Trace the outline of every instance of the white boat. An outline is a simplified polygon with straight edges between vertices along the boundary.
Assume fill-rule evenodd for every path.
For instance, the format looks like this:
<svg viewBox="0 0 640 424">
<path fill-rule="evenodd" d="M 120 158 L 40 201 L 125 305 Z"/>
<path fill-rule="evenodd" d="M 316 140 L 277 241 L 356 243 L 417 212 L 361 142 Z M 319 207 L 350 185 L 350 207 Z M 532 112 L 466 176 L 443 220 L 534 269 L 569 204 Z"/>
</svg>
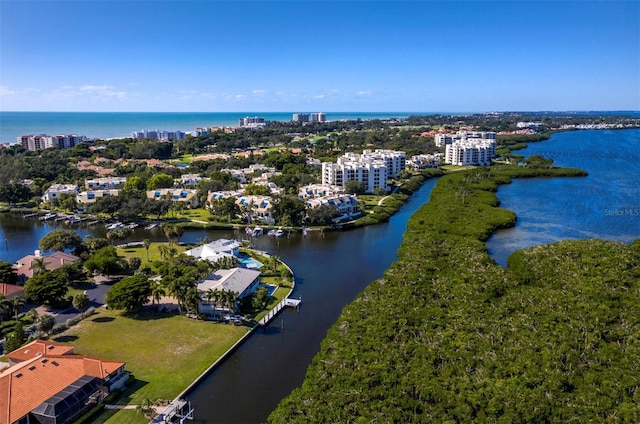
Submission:
<svg viewBox="0 0 640 424">
<path fill-rule="evenodd" d="M 146 230 L 150 230 L 154 228 L 159 224 L 156 223 L 152 223 L 144 227 L 145 229 Z"/>
<path fill-rule="evenodd" d="M 278 238 L 280 238 L 284 236 L 285 235 L 285 231 L 281 229 L 278 229 L 275 233 L 275 237 Z"/>
<path fill-rule="evenodd" d="M 106 226 L 106 229 L 109 230 L 113 230 L 120 229 L 124 227 L 124 224 L 121 222 L 116 222 Z"/>
<path fill-rule="evenodd" d="M 246 227 L 245 229 L 245 233 L 249 235 L 252 235 L 253 231 L 254 231 L 252 227 Z"/>
<path fill-rule="evenodd" d="M 275 236 L 276 230 L 274 229 L 272 229 L 268 231 L 267 235 L 270 236 Z"/>
<path fill-rule="evenodd" d="M 57 217 L 57 213 L 48 213 L 41 217 L 40 216 L 40 220 L 46 221 L 54 218 Z"/>
<path fill-rule="evenodd" d="M 130 229 L 134 229 L 138 227 L 140 225 L 137 223 L 130 223 L 126 226 Z"/>
<path fill-rule="evenodd" d="M 253 229 L 252 236 L 256 237 L 259 237 L 263 235 L 263 229 L 260 227 L 256 227 Z"/>
</svg>

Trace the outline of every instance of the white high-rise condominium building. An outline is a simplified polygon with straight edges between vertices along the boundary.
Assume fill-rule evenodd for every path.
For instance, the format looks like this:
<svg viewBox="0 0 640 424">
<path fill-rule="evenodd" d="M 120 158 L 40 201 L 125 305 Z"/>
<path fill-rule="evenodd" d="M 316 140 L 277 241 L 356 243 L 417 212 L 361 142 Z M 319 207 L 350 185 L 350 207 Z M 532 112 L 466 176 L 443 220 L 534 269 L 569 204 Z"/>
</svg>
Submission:
<svg viewBox="0 0 640 424">
<path fill-rule="evenodd" d="M 266 123 L 264 118 L 255 116 L 257 117 L 248 117 L 240 118 L 239 121 L 239 126 L 241 127 L 256 128 L 261 128 L 266 127 Z"/>
<path fill-rule="evenodd" d="M 356 181 L 364 183 L 366 192 L 373 192 L 374 188 L 382 188 L 388 191 L 387 180 L 393 177 L 399 172 L 405 169 L 406 161 L 406 156 L 404 152 L 393 151 L 389 150 L 378 150 L 374 151 L 366 150 L 362 154 L 348 153 L 338 158 L 337 163 L 322 163 L 322 184 L 336 185 L 344 188 L 348 181 Z"/>
<path fill-rule="evenodd" d="M 85 136 L 71 135 L 53 135 L 40 134 L 38 135 L 27 135 L 18 137 L 17 141 L 21 146 L 27 150 L 34 151 L 40 149 L 45 149 L 54 147 L 58 147 L 62 149 L 71 148 L 82 142 L 89 141 Z"/>
<path fill-rule="evenodd" d="M 309 122 L 309 114 L 307 113 L 295 113 L 297 114 L 293 114 L 292 122 Z"/>
<path fill-rule="evenodd" d="M 322 112 L 317 112 L 319 113 L 311 113 L 311 122 L 326 122 L 326 114 Z"/>
<path fill-rule="evenodd" d="M 457 141 L 446 145 L 445 162 L 451 164 L 460 166 L 473 165 L 491 165 L 491 159 L 495 156 L 496 140 L 484 139 L 475 140 Z"/>
<path fill-rule="evenodd" d="M 434 137 L 434 141 L 437 147 L 442 147 L 449 144 L 460 141 L 473 140 L 496 140 L 496 132 L 475 132 L 459 131 L 455 134 L 436 134 Z"/>
</svg>

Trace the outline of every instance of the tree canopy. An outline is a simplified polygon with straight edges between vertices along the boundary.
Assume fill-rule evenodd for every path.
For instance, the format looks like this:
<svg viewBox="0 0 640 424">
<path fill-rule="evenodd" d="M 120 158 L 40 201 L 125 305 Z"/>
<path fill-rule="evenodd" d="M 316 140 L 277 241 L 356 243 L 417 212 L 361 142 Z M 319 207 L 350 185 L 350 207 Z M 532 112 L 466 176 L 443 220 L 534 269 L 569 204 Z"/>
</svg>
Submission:
<svg viewBox="0 0 640 424">
<path fill-rule="evenodd" d="M 47 271 L 41 274 L 35 275 L 26 282 L 24 287 L 25 295 L 35 303 L 40 304 L 60 305 L 64 303 L 66 294 L 68 290 L 68 275 L 65 269 L 61 268 L 56 270 Z"/>
<path fill-rule="evenodd" d="M 52 231 L 42 238 L 39 242 L 39 246 L 42 250 L 47 251 L 53 250 L 60 251 L 71 249 L 78 250 L 82 249 L 83 241 L 81 237 L 73 230 L 61 229 Z"/>
<path fill-rule="evenodd" d="M 144 305 L 148 302 L 152 292 L 151 284 L 147 276 L 141 274 L 124 278 L 112 286 L 106 295 L 106 301 L 110 309 L 123 310 L 127 312 L 134 312 L 142 309 Z"/>
<path fill-rule="evenodd" d="M 507 268 L 499 267 L 488 255 L 483 241 L 497 228 L 514 225 L 515 215 L 499 207 L 494 192 L 498 183 L 509 182 L 508 174 L 522 171 L 497 169 L 444 176 L 432 191 L 431 200 L 410 219 L 397 262 L 350 304 L 328 333 L 300 388 L 293 391 L 269 417 L 269 422 L 568 422 L 577 419 L 587 422 L 637 422 L 640 417 L 640 392 L 636 378 L 639 371 L 640 285 L 640 239 L 631 245 L 601 240 L 566 241 L 515 252 L 509 259 Z M 458 194 L 462 188 L 468 191 L 464 201 Z M 537 175 L 530 169 L 526 176 Z"/>
</svg>

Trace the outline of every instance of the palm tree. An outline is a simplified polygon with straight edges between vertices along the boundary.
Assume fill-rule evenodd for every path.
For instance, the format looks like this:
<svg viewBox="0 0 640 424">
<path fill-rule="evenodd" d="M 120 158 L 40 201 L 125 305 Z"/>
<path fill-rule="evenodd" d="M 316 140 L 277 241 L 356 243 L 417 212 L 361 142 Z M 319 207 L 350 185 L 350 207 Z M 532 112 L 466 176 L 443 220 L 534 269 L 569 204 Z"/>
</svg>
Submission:
<svg viewBox="0 0 640 424">
<path fill-rule="evenodd" d="M 207 302 L 212 306 L 212 312 L 214 311 L 216 306 L 217 306 L 221 299 L 221 295 L 220 297 L 221 292 L 219 290 L 215 290 L 210 288 L 204 293 L 204 297 Z"/>
<path fill-rule="evenodd" d="M 159 253 L 162 260 L 167 260 L 169 256 L 169 247 L 163 244 L 162 244 L 158 246 Z"/>
<path fill-rule="evenodd" d="M 18 315 L 20 311 L 20 308 L 26 304 L 25 300 L 21 298 L 15 297 L 10 299 L 9 299 L 11 307 L 15 315 L 15 319 L 17 322 L 18 318 Z"/>
<path fill-rule="evenodd" d="M 185 295 L 185 304 L 189 311 L 194 310 L 196 315 L 199 313 L 198 306 L 201 300 L 201 291 L 194 287 L 190 287 L 187 291 Z"/>
<path fill-rule="evenodd" d="M 162 296 L 166 295 L 166 291 L 165 287 L 161 284 L 157 283 L 152 286 L 152 290 L 151 294 L 152 298 L 152 305 L 154 305 L 157 301 L 158 305 L 160 301 L 162 297 Z"/>
<path fill-rule="evenodd" d="M 278 266 L 280 262 L 280 260 L 278 256 L 271 256 L 270 261 L 271 266 L 274 273 L 277 272 Z"/>
<path fill-rule="evenodd" d="M 151 243 L 152 242 L 148 239 L 144 239 L 143 241 L 143 245 L 146 251 L 146 257 L 148 263 L 149 261 L 149 250 Z"/>
<path fill-rule="evenodd" d="M 33 271 L 33 275 L 39 275 L 45 273 L 47 270 L 46 265 L 47 263 L 44 257 L 37 257 L 35 258 L 34 258 L 29 269 Z"/>
<path fill-rule="evenodd" d="M 4 314 L 8 311 L 10 310 L 10 300 L 5 297 L 5 295 L 1 294 L 0 295 L 0 324 L 4 323 L 3 322 Z"/>
</svg>

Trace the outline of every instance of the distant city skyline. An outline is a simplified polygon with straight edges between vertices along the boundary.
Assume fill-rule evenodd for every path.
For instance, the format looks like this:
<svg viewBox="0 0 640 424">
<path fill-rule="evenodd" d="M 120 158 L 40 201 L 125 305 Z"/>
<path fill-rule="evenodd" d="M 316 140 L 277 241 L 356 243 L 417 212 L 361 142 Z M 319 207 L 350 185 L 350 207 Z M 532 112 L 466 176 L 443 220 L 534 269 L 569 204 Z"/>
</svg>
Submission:
<svg viewBox="0 0 640 424">
<path fill-rule="evenodd" d="M 449 111 L 473 112 L 526 111 L 640 110 L 640 3 L 636 1 L 296 1 L 112 1 L 0 0 L 0 111 L 157 112 L 310 112 Z"/>
</svg>

